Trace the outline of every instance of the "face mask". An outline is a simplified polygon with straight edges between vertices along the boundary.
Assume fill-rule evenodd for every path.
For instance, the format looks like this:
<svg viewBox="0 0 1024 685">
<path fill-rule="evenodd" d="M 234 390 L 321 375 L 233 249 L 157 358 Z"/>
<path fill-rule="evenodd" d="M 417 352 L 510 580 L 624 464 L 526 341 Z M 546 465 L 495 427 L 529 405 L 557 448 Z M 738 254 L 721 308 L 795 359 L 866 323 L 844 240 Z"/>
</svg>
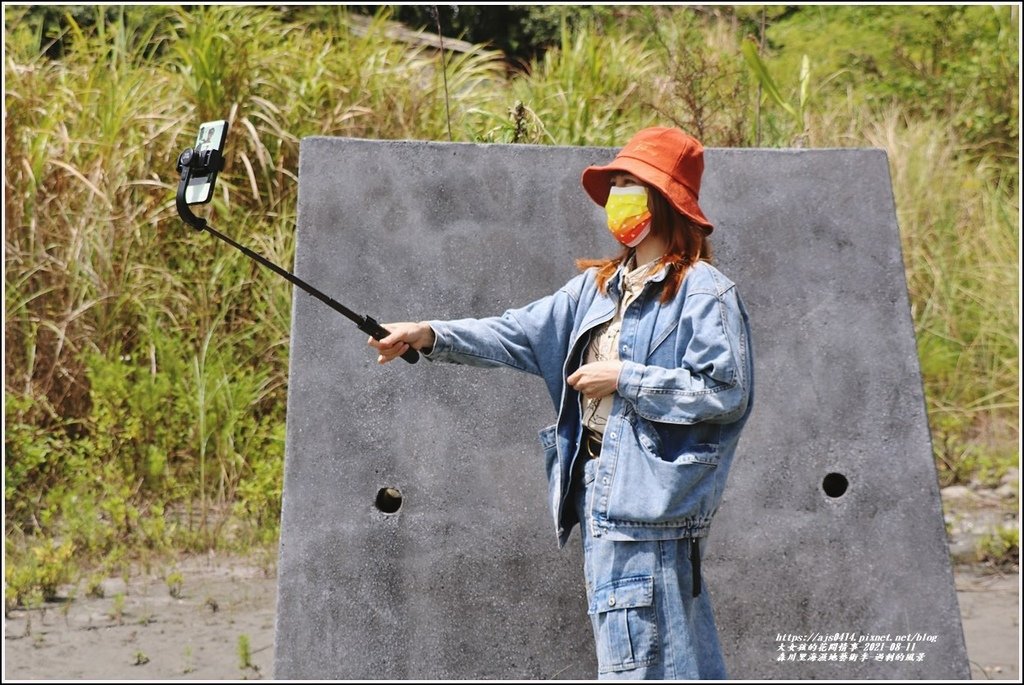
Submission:
<svg viewBox="0 0 1024 685">
<path fill-rule="evenodd" d="M 627 187 L 611 187 L 609 196 L 605 207 L 608 219 L 608 227 L 612 234 L 619 242 L 628 247 L 635 247 L 649 234 L 651 226 L 651 214 L 648 208 L 648 197 L 646 188 L 642 186 L 629 186 Z"/>
</svg>

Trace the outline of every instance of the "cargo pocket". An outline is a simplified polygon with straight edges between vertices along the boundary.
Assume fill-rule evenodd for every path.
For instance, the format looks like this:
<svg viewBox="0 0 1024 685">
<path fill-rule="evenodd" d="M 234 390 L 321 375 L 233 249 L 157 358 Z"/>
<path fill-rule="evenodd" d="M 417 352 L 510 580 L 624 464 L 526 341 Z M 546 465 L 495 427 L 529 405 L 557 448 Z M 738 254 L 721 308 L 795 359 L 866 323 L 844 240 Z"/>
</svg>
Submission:
<svg viewBox="0 0 1024 685">
<path fill-rule="evenodd" d="M 589 612 L 594 619 L 599 673 L 628 670 L 655 663 L 658 657 L 659 643 L 656 614 L 653 602 L 653 577 L 642 576 L 616 580 L 597 587 L 593 593 Z"/>
</svg>

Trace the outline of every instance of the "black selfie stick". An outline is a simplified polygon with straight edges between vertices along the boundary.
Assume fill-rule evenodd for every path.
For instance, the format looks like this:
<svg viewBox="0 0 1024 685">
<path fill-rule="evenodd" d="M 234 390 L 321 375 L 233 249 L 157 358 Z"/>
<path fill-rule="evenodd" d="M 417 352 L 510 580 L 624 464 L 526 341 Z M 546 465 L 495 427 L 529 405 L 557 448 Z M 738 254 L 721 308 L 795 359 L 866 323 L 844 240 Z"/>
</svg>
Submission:
<svg viewBox="0 0 1024 685">
<path fill-rule="evenodd" d="M 368 315 L 360 316 L 296 276 L 251 250 L 212 228 L 205 219 L 194 215 L 187 204 L 185 194 L 192 174 L 219 171 L 223 168 L 224 158 L 218 150 L 206 150 L 196 153 L 191 147 L 180 153 L 177 163 L 177 169 L 181 175 L 176 200 L 176 205 L 179 215 L 187 224 L 200 231 L 205 230 L 214 236 L 239 250 L 249 257 L 283 277 L 290 282 L 357 324 L 358 329 L 379 341 L 390 332 Z M 409 363 L 417 363 L 420 354 L 412 347 L 400 356 Z"/>
</svg>

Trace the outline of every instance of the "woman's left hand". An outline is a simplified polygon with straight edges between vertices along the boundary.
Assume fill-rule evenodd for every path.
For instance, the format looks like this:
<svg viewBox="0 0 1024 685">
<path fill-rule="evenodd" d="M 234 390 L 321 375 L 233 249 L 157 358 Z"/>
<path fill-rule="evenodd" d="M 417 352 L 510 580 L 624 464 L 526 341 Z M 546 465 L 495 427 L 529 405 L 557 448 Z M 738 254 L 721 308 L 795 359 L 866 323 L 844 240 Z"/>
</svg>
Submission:
<svg viewBox="0 0 1024 685">
<path fill-rule="evenodd" d="M 616 392 L 618 379 L 622 366 L 622 362 L 618 360 L 611 360 L 585 364 L 568 377 L 567 381 L 570 385 L 589 399 L 599 399 Z"/>
</svg>

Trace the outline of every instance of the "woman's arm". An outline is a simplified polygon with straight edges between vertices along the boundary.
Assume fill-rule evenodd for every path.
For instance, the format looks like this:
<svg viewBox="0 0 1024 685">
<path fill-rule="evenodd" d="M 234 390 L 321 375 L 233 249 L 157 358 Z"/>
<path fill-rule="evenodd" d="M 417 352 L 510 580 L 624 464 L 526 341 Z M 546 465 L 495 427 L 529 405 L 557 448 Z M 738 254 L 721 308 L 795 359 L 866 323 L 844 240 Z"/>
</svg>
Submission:
<svg viewBox="0 0 1024 685">
<path fill-rule="evenodd" d="M 508 310 L 500 316 L 442 321 L 436 320 L 413 323 L 383 324 L 392 334 L 379 341 L 370 340 L 369 344 L 380 351 L 379 362 L 386 363 L 399 356 L 410 346 L 422 351 L 431 359 L 480 366 L 504 366 L 543 376 L 553 366 L 560 371 L 565 352 L 564 347 L 570 333 L 584 275 L 580 274 L 558 291 L 521 308 Z"/>
<path fill-rule="evenodd" d="M 705 421 L 726 423 L 738 419 L 746 410 L 750 395 L 751 351 L 746 315 L 733 288 L 720 296 L 704 292 L 690 294 L 683 305 L 677 335 L 690 335 L 677 368 L 669 368 L 624 361 L 618 377 L 616 389 L 623 398 L 632 404 L 639 415 L 652 421 L 681 424 L 692 424 Z"/>
</svg>

